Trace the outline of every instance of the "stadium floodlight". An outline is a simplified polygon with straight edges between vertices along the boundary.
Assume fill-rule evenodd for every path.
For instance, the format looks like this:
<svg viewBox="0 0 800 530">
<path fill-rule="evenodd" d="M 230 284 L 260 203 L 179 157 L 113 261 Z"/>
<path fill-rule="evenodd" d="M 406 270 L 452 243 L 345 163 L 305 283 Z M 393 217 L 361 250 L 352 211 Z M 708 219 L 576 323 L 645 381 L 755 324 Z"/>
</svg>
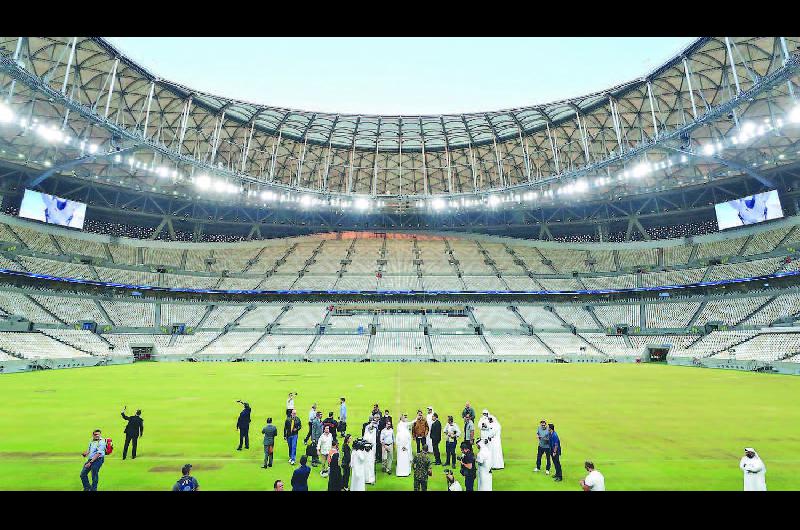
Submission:
<svg viewBox="0 0 800 530">
<path fill-rule="evenodd" d="M 168 168 L 162 166 L 157 168 L 156 173 L 161 177 L 166 177 L 168 172 Z"/>
<path fill-rule="evenodd" d="M 14 119 L 14 114 L 12 110 L 6 105 L 0 102 L 0 122 L 5 123 L 11 123 Z"/>
<path fill-rule="evenodd" d="M 793 123 L 800 123 L 800 104 L 797 104 L 791 111 L 789 115 L 789 120 Z"/>
<path fill-rule="evenodd" d="M 494 207 L 498 205 L 501 201 L 501 199 L 495 195 L 493 195 L 488 197 L 488 203 L 490 207 Z"/>
<path fill-rule="evenodd" d="M 261 196 L 262 200 L 269 201 L 274 200 L 275 196 L 274 192 L 267 190 L 261 192 Z"/>
<path fill-rule="evenodd" d="M 300 202 L 303 207 L 307 207 L 312 206 L 313 202 L 313 198 L 309 195 L 305 195 L 301 197 Z"/>
<path fill-rule="evenodd" d="M 648 174 L 651 170 L 650 164 L 643 162 L 634 167 L 633 172 L 633 176 L 637 178 L 643 177 Z"/>
<path fill-rule="evenodd" d="M 98 147 L 96 144 L 92 143 L 93 144 L 89 144 L 88 149 L 89 153 L 92 154 L 96 153 L 98 151 Z"/>
<path fill-rule="evenodd" d="M 714 144 L 708 143 L 710 144 L 706 144 L 703 148 L 703 152 L 706 156 L 710 156 L 714 154 L 715 150 L 715 148 Z"/>
<path fill-rule="evenodd" d="M 44 139 L 50 142 L 58 142 L 63 140 L 63 136 L 62 132 L 57 129 L 53 126 L 49 127 L 45 127 L 44 125 L 39 125 L 37 128 L 37 134 Z"/>
<path fill-rule="evenodd" d="M 436 198 L 431 201 L 431 206 L 432 206 L 434 210 L 440 210 L 444 209 L 446 205 L 444 200 L 440 198 Z"/>
<path fill-rule="evenodd" d="M 208 190 L 211 186 L 211 179 L 206 175 L 200 175 L 194 177 L 194 183 L 196 187 L 203 190 Z"/>
<path fill-rule="evenodd" d="M 368 198 L 360 197 L 355 199 L 354 204 L 353 202 L 354 206 L 357 210 L 366 210 L 371 207 L 371 202 Z"/>
</svg>

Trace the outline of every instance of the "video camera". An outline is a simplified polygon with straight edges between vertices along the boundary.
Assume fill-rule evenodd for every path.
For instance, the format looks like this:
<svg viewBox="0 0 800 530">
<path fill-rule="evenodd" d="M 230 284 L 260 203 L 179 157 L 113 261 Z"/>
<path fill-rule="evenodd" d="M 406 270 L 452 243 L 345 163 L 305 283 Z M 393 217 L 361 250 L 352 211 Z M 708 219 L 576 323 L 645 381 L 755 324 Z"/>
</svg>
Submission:
<svg viewBox="0 0 800 530">
<path fill-rule="evenodd" d="M 373 447 L 371 443 L 366 440 L 359 438 L 353 442 L 352 446 L 353 450 L 371 451 Z"/>
</svg>

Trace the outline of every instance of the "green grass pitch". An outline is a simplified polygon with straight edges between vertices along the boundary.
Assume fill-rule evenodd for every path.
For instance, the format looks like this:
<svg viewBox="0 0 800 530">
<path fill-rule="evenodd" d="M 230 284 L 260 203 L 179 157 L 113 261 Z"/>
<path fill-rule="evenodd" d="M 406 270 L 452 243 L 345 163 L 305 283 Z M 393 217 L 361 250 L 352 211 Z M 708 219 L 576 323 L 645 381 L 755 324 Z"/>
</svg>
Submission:
<svg viewBox="0 0 800 530">
<path fill-rule="evenodd" d="M 263 453 L 260 430 L 268 414 L 282 426 L 287 391 L 299 391 L 296 403 L 305 435 L 307 411 L 315 400 L 323 412 L 338 411 L 338 396 L 347 396 L 350 432 L 359 430 L 374 402 L 391 411 L 396 423 L 402 410 L 412 416 L 416 410 L 432 404 L 444 421 L 449 413 L 458 418 L 466 399 L 479 411 L 487 407 L 502 422 L 505 469 L 494 472 L 494 490 L 576 490 L 584 474 L 583 461 L 590 458 L 605 476 L 608 490 L 742 490 L 742 475 L 737 465 L 745 446 L 755 446 L 766 465 L 769 490 L 796 490 L 800 464 L 800 377 L 654 365 L 615 364 L 281 363 L 142 363 L 131 365 L 1 375 L 0 385 L 0 490 L 80 490 L 81 455 L 96 427 L 115 440 L 115 450 L 101 469 L 100 490 L 169 490 L 179 476 L 182 464 L 190 462 L 203 490 L 269 490 L 277 477 L 289 484 L 292 468 L 287 461 L 287 446 L 281 439 L 276 445 L 275 467 L 261 470 Z M 543 417 L 555 423 L 563 444 L 564 481 L 558 485 L 542 473 L 534 474 L 536 422 Z M 118 414 L 126 403 L 129 411 L 142 407 L 145 429 L 137 460 L 121 461 L 124 422 Z M 253 408 L 250 451 L 237 452 L 238 436 L 235 425 L 240 408 L 236 399 L 248 400 Z M 412 490 L 412 480 L 379 473 L 373 490 Z M 436 467 L 428 489 L 445 490 L 442 468 Z M 309 489 L 324 490 L 328 483 L 313 470 Z"/>
</svg>

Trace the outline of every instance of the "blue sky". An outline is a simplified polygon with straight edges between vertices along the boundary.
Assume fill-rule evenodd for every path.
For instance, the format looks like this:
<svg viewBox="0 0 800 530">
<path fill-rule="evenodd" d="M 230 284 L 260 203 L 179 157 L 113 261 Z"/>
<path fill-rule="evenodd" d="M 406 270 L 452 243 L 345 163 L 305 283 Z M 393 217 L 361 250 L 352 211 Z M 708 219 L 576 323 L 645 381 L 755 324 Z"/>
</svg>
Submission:
<svg viewBox="0 0 800 530">
<path fill-rule="evenodd" d="M 686 37 L 628 38 L 210 38 L 187 38 L 126 37 L 108 39 L 124 53 L 159 76 L 199 90 L 264 104 L 314 111 L 378 114 L 431 114 L 488 111 L 549 102 L 608 88 L 622 82 L 643 76 L 694 40 Z"/>
</svg>

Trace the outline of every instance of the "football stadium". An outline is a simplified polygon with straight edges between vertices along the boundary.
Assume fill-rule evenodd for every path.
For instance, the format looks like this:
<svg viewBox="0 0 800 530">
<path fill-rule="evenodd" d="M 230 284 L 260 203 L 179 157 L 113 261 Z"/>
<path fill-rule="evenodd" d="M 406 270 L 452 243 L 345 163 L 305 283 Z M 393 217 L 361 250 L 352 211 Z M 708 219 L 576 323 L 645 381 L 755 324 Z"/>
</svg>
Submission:
<svg viewBox="0 0 800 530">
<path fill-rule="evenodd" d="M 533 106 L 464 114 L 416 115 L 339 114 L 262 105 L 206 92 L 157 76 L 102 37 L 0 37 L 0 490 L 143 490 L 198 489 L 202 491 L 295 489 L 368 491 L 465 490 L 579 491 L 583 490 L 796 490 L 800 464 L 800 60 L 800 37 L 701 37 L 653 69 L 598 92 Z"/>
</svg>

